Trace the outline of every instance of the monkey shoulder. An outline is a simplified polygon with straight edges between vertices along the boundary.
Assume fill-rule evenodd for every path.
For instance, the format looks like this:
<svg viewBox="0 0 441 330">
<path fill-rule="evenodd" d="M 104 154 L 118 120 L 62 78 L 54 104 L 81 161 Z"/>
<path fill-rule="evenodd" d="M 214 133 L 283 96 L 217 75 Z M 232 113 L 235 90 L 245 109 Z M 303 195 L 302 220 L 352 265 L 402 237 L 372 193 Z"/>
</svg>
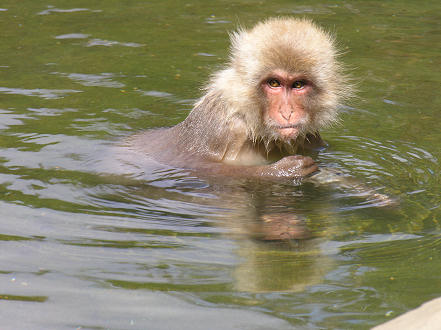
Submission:
<svg viewBox="0 0 441 330">
<path fill-rule="evenodd" d="M 170 128 L 155 128 L 135 134 L 126 139 L 125 146 L 132 150 L 141 154 L 157 160 L 166 160 L 171 157 L 175 157 L 178 151 L 177 148 L 176 141 L 173 141 L 173 137 L 170 131 Z"/>
</svg>

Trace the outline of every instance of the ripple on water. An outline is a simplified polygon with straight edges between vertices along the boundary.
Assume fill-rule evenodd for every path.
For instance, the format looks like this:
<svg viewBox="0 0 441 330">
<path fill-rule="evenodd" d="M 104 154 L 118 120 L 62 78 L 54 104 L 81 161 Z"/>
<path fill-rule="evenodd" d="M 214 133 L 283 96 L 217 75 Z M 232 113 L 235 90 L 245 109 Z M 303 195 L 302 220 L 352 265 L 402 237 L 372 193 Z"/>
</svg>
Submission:
<svg viewBox="0 0 441 330">
<path fill-rule="evenodd" d="M 205 19 L 206 23 L 211 24 L 226 24 L 231 23 L 231 21 L 223 19 L 218 18 L 213 15 Z"/>
<path fill-rule="evenodd" d="M 437 157 L 420 147 L 410 142 L 393 141 L 389 140 L 382 142 L 374 139 L 355 136 L 342 136 L 335 139 L 338 144 L 339 152 L 323 152 L 318 156 L 329 161 L 341 162 L 351 168 L 354 173 L 361 173 L 369 179 L 376 180 L 385 176 L 397 178 L 397 176 L 404 176 L 416 180 L 421 183 L 427 183 L 432 179 L 434 174 L 439 170 L 439 164 Z"/>
<path fill-rule="evenodd" d="M 63 9 L 57 8 L 53 6 L 48 6 L 47 5 L 48 9 L 38 12 L 37 15 L 48 15 L 54 13 L 67 13 L 86 12 L 102 12 L 102 10 L 93 10 L 86 8 L 75 8 Z"/>
<path fill-rule="evenodd" d="M 132 42 L 121 42 L 109 40 L 105 40 L 96 38 L 93 39 L 89 40 L 86 45 L 86 47 L 102 46 L 109 47 L 117 45 L 119 46 L 132 47 L 142 47 L 146 45 Z"/>
<path fill-rule="evenodd" d="M 68 34 L 64 34 L 55 36 L 55 39 L 84 39 L 89 37 L 90 36 L 89 34 L 75 33 L 70 33 Z"/>
<path fill-rule="evenodd" d="M 125 87 L 125 84 L 113 80 L 116 74 L 110 73 L 91 74 L 73 73 L 64 73 L 54 72 L 51 74 L 56 74 L 61 76 L 66 77 L 84 86 L 94 86 L 114 88 L 121 88 Z"/>
<path fill-rule="evenodd" d="M 24 114 L 18 114 L 11 110 L 8 110 L 0 109 L 0 114 L 1 118 L 0 125 L 0 129 L 6 129 L 10 127 L 10 126 L 23 125 L 23 119 L 27 119 L 31 117 Z"/>
<path fill-rule="evenodd" d="M 31 96 L 36 96 L 45 99 L 59 99 L 64 97 L 68 94 L 73 93 L 79 93 L 83 91 L 78 90 L 66 89 L 62 90 L 44 89 L 32 89 L 14 88 L 0 87 L 0 93 L 20 95 Z"/>
</svg>

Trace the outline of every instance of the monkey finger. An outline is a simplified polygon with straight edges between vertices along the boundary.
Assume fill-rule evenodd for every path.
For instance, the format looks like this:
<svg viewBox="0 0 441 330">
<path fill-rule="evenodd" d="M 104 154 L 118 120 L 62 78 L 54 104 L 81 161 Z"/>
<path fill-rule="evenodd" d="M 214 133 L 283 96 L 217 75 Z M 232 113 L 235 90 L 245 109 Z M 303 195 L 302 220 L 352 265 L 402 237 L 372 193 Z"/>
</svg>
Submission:
<svg viewBox="0 0 441 330">
<path fill-rule="evenodd" d="M 319 170 L 317 164 L 313 163 L 308 166 L 304 167 L 302 167 L 301 172 L 301 176 L 304 177 L 310 176 L 318 172 Z"/>
</svg>

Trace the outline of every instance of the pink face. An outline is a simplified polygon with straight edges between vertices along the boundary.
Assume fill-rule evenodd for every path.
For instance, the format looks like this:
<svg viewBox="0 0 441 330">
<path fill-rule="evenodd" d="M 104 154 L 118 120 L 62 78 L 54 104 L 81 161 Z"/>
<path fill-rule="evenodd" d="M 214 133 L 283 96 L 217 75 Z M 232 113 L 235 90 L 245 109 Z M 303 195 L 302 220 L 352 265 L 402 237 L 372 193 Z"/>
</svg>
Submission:
<svg viewBox="0 0 441 330">
<path fill-rule="evenodd" d="M 303 75 L 295 75 L 289 74 L 283 71 L 274 71 L 262 83 L 262 88 L 268 102 L 268 108 L 265 114 L 265 120 L 268 126 L 277 131 L 282 139 L 286 140 L 295 139 L 303 127 L 309 123 L 310 115 L 305 108 L 304 104 L 308 95 L 312 93 L 313 86 Z"/>
</svg>

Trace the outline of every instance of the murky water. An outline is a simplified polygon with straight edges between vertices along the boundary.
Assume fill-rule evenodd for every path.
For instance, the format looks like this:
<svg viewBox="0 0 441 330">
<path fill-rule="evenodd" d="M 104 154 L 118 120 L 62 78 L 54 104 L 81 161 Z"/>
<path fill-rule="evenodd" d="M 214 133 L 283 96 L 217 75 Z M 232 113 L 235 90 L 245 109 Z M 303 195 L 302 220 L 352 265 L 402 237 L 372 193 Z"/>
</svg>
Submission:
<svg viewBox="0 0 441 330">
<path fill-rule="evenodd" d="M 335 2 L 279 1 L 271 4 L 255 1 L 149 1 L 4 1 L 0 5 L 0 192 L 0 317 L 2 329 L 95 328 L 118 329 L 209 329 L 370 328 L 441 294 L 441 131 L 439 127 L 440 93 L 440 18 L 438 2 L 391 2 L 369 1 Z M 147 128 L 172 125 L 184 119 L 205 80 L 227 57 L 228 32 L 240 23 L 248 26 L 266 17 L 285 14 L 307 16 L 338 34 L 344 58 L 360 87 L 359 98 L 342 110 L 342 124 L 322 132 L 330 147 L 314 157 L 323 168 L 335 171 L 350 184 L 332 182 L 272 185 L 246 181 L 221 182 L 153 164 L 135 167 L 124 163 L 114 147 L 122 138 Z M 277 243 L 271 235 L 275 227 L 289 223 L 293 241 Z"/>
</svg>

